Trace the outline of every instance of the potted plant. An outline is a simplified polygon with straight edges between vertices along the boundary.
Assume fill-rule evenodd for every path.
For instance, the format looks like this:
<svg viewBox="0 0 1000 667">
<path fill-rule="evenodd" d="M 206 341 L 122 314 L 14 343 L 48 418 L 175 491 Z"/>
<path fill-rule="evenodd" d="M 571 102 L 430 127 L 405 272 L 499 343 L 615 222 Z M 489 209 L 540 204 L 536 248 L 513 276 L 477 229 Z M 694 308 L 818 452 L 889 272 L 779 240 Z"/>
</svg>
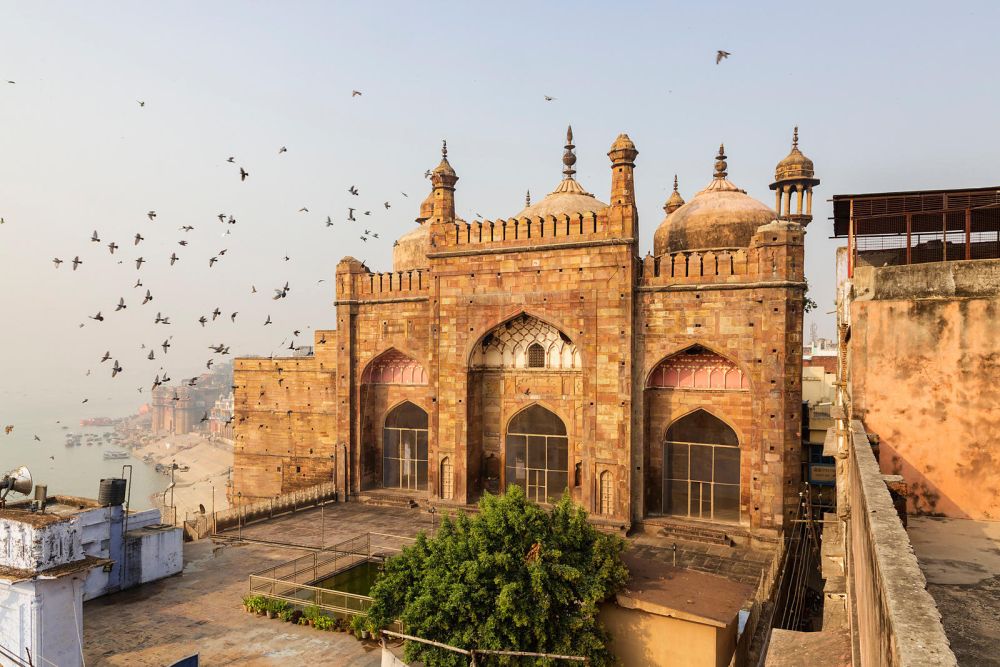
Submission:
<svg viewBox="0 0 1000 667">
<path fill-rule="evenodd" d="M 250 594 L 243 596 L 242 601 L 242 606 L 244 611 L 248 613 L 251 609 L 251 606 L 253 598 Z"/>
<path fill-rule="evenodd" d="M 356 636 L 363 640 L 368 638 L 368 626 L 365 618 L 361 616 L 354 616 L 351 622 L 351 626 Z"/>
</svg>

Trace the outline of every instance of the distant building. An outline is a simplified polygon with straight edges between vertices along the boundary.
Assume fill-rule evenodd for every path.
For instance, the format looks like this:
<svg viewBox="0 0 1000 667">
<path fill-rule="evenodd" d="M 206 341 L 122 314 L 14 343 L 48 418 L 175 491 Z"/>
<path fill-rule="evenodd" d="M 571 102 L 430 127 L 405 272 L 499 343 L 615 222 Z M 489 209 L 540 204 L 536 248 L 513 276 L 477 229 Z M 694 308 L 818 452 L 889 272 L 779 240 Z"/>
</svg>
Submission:
<svg viewBox="0 0 1000 667">
<path fill-rule="evenodd" d="M 125 513 L 121 504 L 102 506 L 93 500 L 66 496 L 53 496 L 45 499 L 43 512 L 34 510 L 30 501 L 10 502 L 0 510 L 0 644 L 8 651 L 15 652 L 22 664 L 71 666 L 82 665 L 83 601 L 178 573 L 183 565 L 181 529 L 161 525 L 159 510 Z M 8 656 L 0 653 L 0 665 L 13 665 Z"/>
<path fill-rule="evenodd" d="M 211 373 L 205 373 L 197 377 L 193 386 L 184 381 L 175 386 L 160 386 L 153 390 L 150 409 L 151 419 L 151 429 L 154 434 L 164 434 L 181 435 L 192 432 L 209 432 L 210 426 L 204 418 L 220 397 L 231 391 L 232 377 L 230 364 L 224 364 Z"/>
<path fill-rule="evenodd" d="M 209 433 L 214 436 L 229 440 L 233 440 L 234 400 L 234 395 L 231 390 L 229 394 L 219 397 L 209 412 Z"/>
</svg>

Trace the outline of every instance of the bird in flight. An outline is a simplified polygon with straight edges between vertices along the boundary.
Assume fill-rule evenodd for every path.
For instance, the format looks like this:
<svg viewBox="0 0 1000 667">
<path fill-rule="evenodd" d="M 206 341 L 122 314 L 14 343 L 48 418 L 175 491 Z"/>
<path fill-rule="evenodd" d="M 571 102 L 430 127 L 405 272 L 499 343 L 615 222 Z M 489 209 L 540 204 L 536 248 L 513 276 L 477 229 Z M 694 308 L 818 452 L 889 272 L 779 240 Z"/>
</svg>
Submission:
<svg viewBox="0 0 1000 667">
<path fill-rule="evenodd" d="M 94 316 L 89 316 L 89 318 L 94 320 L 97 321 L 102 322 L 104 321 L 104 317 L 102 315 L 100 311 L 98 311 L 98 313 Z"/>
<path fill-rule="evenodd" d="M 226 161 L 229 163 L 234 163 L 235 159 L 235 157 L 233 156 L 229 156 Z"/>
<path fill-rule="evenodd" d="M 155 219 L 157 215 L 156 211 L 155 210 L 151 210 L 147 212 L 147 216 L 151 221 Z"/>
<path fill-rule="evenodd" d="M 106 351 L 105 353 L 100 360 L 101 363 L 111 359 L 110 351 Z"/>
<path fill-rule="evenodd" d="M 715 61 L 717 65 L 721 63 L 722 60 L 728 58 L 732 53 L 722 50 L 717 50 L 716 59 Z"/>
<path fill-rule="evenodd" d="M 553 97 L 548 95 L 544 95 L 544 100 L 548 102 L 556 100 L 557 99 Z"/>
<path fill-rule="evenodd" d="M 100 239 L 97 230 L 94 230 L 94 231 L 90 240 L 93 242 L 100 242 Z"/>
<path fill-rule="evenodd" d="M 182 241 L 178 241 L 178 244 L 182 246 L 186 246 L 188 245 L 188 241 L 184 240 L 180 240 Z"/>
<path fill-rule="evenodd" d="M 58 258 L 53 258 L 54 267 L 58 269 L 63 260 L 62 260 Z"/>
<path fill-rule="evenodd" d="M 241 167 L 240 172 L 241 182 L 245 181 L 247 177 L 249 174 L 245 169 Z"/>
<path fill-rule="evenodd" d="M 175 262 L 179 259 L 174 252 L 173 254 L 172 252 L 170 259 L 170 265 L 173 266 Z"/>
<path fill-rule="evenodd" d="M 154 352 L 151 348 L 147 357 L 150 360 L 154 360 L 155 358 Z"/>
<path fill-rule="evenodd" d="M 220 314 L 221 316 L 221 311 L 217 306 L 212 313 L 212 318 L 213 322 Z"/>
<path fill-rule="evenodd" d="M 134 239 L 134 245 L 137 246 L 140 242 L 144 240 L 144 236 L 143 238 L 140 233 L 136 233 Z"/>
<path fill-rule="evenodd" d="M 283 146 L 279 149 L 278 154 L 281 154 L 287 152 L 287 148 L 284 146 Z"/>
<path fill-rule="evenodd" d="M 108 244 L 109 252 L 113 255 L 116 249 L 120 248 L 117 244 L 112 241 L 112 242 Z"/>
<path fill-rule="evenodd" d="M 209 267 L 211 268 L 218 260 L 219 259 L 215 256 L 209 258 Z"/>
<path fill-rule="evenodd" d="M 213 363 L 213 361 L 214 360 L 210 359 L 206 362 L 206 369 L 211 370 L 211 367 Z"/>
<path fill-rule="evenodd" d="M 141 100 L 137 100 L 137 102 L 141 108 L 145 106 L 145 101 Z"/>
<path fill-rule="evenodd" d="M 357 96 L 361 96 L 362 94 L 362 92 L 357 90 L 352 90 L 352 98 Z"/>
<path fill-rule="evenodd" d="M 270 324 L 272 323 L 270 315 L 268 315 L 266 320 L 264 324 L 265 326 Z"/>
<path fill-rule="evenodd" d="M 329 227 L 334 225 L 330 216 L 327 216 L 326 221 L 326 226 Z"/>
<path fill-rule="evenodd" d="M 188 232 L 194 229 L 194 227 L 189 225 L 186 225 L 179 228 L 182 231 Z"/>
<path fill-rule="evenodd" d="M 112 371 L 112 377 L 114 377 L 119 373 L 123 371 L 123 368 L 118 364 L 120 363 L 116 360 L 115 359 L 114 364 Z"/>
<path fill-rule="evenodd" d="M 162 317 L 161 313 L 158 311 L 155 319 L 154 324 L 158 324 L 162 323 L 165 324 L 169 324 L 169 317 Z"/>
<path fill-rule="evenodd" d="M 126 309 L 127 307 L 124 302 L 124 298 L 120 298 L 119 302 L 115 308 L 115 312 L 117 312 L 123 309 Z"/>
<path fill-rule="evenodd" d="M 144 305 L 150 301 L 154 299 L 153 298 L 149 290 L 147 288 L 146 293 L 146 294 L 142 302 L 142 305 Z"/>
<path fill-rule="evenodd" d="M 301 207 L 298 212 L 309 212 L 309 209 L 306 207 Z"/>
<path fill-rule="evenodd" d="M 234 324 L 235 322 L 235 320 L 238 313 L 238 310 L 237 312 L 233 312 L 231 315 L 231 320 Z"/>
<path fill-rule="evenodd" d="M 354 216 L 354 208 L 349 208 L 349 212 L 348 221 L 356 221 L 356 219 Z"/>
<path fill-rule="evenodd" d="M 386 210 L 390 209 L 391 204 L 387 201 L 383 203 Z"/>
<path fill-rule="evenodd" d="M 285 298 L 290 289 L 287 281 L 283 287 L 274 289 L 275 293 L 273 300 L 277 300 L 281 298 Z"/>
<path fill-rule="evenodd" d="M 208 413 L 209 412 L 205 411 L 202 418 L 201 418 L 200 422 L 204 422 L 208 421 L 209 418 Z"/>
<path fill-rule="evenodd" d="M 142 264 L 145 260 L 141 256 L 135 260 L 137 269 L 140 269 Z"/>
<path fill-rule="evenodd" d="M 355 185 L 353 185 L 349 187 L 349 193 L 355 196 L 359 196 L 359 192 Z"/>
<path fill-rule="evenodd" d="M 165 339 L 161 346 L 163 349 L 165 354 L 167 353 L 170 346 L 169 339 Z"/>
<path fill-rule="evenodd" d="M 199 317 L 198 322 L 202 325 L 200 326 L 204 327 L 207 321 L 207 318 L 203 315 Z"/>
<path fill-rule="evenodd" d="M 404 192 L 401 191 L 401 193 L 404 197 L 408 198 L 408 194 Z"/>
<path fill-rule="evenodd" d="M 137 283 L 133 286 L 133 288 L 137 288 L 142 286 L 141 279 L 137 279 Z"/>
</svg>

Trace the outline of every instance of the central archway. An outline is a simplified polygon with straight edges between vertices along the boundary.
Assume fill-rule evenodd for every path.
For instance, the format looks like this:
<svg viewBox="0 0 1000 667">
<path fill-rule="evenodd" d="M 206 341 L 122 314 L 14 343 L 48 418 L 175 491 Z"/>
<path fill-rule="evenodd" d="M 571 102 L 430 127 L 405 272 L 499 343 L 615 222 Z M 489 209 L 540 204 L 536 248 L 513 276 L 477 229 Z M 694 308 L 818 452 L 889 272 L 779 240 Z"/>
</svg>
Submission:
<svg viewBox="0 0 1000 667">
<path fill-rule="evenodd" d="M 507 426 L 505 444 L 505 468 L 507 484 L 516 484 L 524 489 L 529 499 L 541 503 L 555 502 L 568 486 L 568 439 L 566 426 L 556 414 L 538 405 L 531 405 L 513 416 Z"/>
<path fill-rule="evenodd" d="M 423 409 L 406 400 L 387 414 L 383 429 L 383 487 L 413 490 L 423 490 L 427 488 L 428 465 L 428 415 Z"/>
</svg>

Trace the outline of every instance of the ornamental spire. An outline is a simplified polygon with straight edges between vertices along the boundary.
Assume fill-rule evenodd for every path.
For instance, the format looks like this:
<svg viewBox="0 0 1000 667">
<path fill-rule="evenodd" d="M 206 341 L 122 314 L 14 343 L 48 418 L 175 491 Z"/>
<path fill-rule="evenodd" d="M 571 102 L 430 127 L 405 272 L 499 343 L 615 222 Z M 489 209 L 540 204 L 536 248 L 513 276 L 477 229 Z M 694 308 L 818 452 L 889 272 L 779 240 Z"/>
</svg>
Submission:
<svg viewBox="0 0 1000 667">
<path fill-rule="evenodd" d="M 571 124 L 567 130 L 565 149 L 562 160 L 565 165 L 563 171 L 564 179 L 573 179 L 576 172 L 574 168 L 577 158 L 574 152 L 575 146 L 573 143 L 573 136 Z"/>
<path fill-rule="evenodd" d="M 793 151 L 798 150 L 798 128 L 799 127 L 795 126 L 793 131 L 793 135 L 792 148 Z"/>
<path fill-rule="evenodd" d="M 530 207 L 531 205 L 531 199 L 530 190 L 529 188 L 526 192 L 525 203 L 525 208 Z"/>
<path fill-rule="evenodd" d="M 727 177 L 728 173 L 727 171 L 728 167 L 726 160 L 727 156 L 725 154 L 724 144 L 720 144 L 719 151 L 715 163 L 715 170 L 714 179 L 723 180 Z"/>
</svg>

